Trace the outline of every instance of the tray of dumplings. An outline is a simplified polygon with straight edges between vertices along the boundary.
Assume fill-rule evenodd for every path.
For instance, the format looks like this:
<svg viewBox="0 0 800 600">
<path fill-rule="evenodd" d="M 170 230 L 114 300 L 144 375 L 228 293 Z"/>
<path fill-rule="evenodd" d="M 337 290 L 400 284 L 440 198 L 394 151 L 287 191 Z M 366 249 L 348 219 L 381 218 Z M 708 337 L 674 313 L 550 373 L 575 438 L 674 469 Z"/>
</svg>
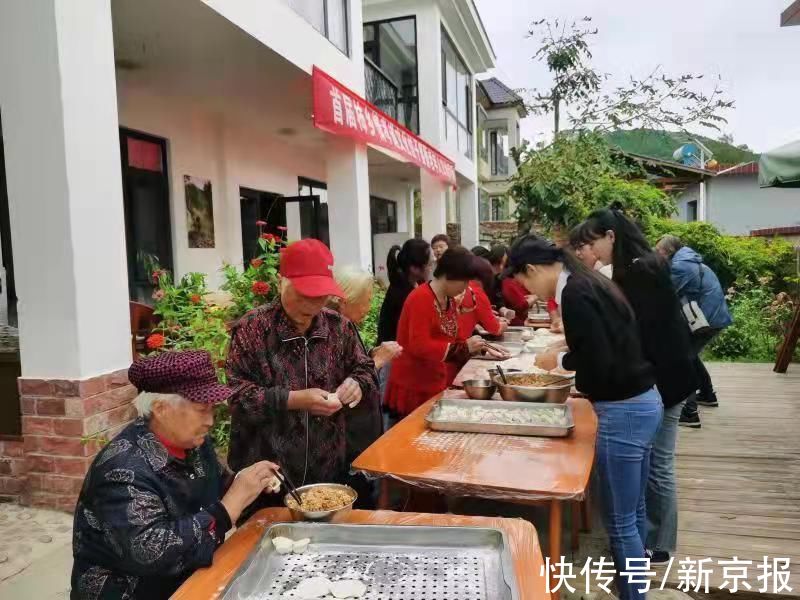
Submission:
<svg viewBox="0 0 800 600">
<path fill-rule="evenodd" d="M 530 402 L 504 402 L 450 398 L 441 398 L 431 409 L 426 418 L 427 425 L 431 430 L 458 432 L 545 437 L 564 437 L 569 435 L 574 428 L 574 421 L 570 406 L 566 404 L 542 404 Z"/>
<path fill-rule="evenodd" d="M 265 532 L 260 542 L 225 589 L 222 598 L 226 600 L 346 599 L 383 600 L 515 600 L 519 598 L 510 552 L 504 531 L 489 528 L 359 525 L 296 522 L 272 524 Z"/>
</svg>

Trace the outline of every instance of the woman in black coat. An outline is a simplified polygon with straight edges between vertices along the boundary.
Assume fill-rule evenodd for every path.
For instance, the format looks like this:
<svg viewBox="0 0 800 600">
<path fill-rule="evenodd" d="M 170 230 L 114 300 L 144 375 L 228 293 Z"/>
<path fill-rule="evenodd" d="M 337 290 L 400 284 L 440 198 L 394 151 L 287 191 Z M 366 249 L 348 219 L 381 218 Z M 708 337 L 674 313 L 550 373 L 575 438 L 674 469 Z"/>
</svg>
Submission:
<svg viewBox="0 0 800 600">
<path fill-rule="evenodd" d="M 681 313 L 680 304 L 671 280 L 669 265 L 662 257 L 653 251 L 637 225 L 616 208 L 594 211 L 579 227 L 572 239 L 577 251 L 587 246 L 604 265 L 613 265 L 613 281 L 619 285 L 633 309 L 638 322 L 645 358 L 654 365 L 657 385 L 665 407 L 662 423 L 654 443 L 647 494 L 647 509 L 648 525 L 647 546 L 653 563 L 667 562 L 677 543 L 677 497 L 675 480 L 674 459 L 679 417 L 685 401 L 696 391 L 698 384 L 688 326 Z"/>
</svg>

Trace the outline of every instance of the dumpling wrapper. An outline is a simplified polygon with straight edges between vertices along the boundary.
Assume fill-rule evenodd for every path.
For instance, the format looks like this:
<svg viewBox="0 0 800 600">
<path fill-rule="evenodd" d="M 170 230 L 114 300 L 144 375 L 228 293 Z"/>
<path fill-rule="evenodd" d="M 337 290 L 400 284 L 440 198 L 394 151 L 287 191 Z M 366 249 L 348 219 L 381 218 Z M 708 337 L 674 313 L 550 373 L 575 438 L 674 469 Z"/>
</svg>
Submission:
<svg viewBox="0 0 800 600">
<path fill-rule="evenodd" d="M 305 552 L 310 542 L 310 538 L 302 538 L 302 539 L 294 541 L 293 544 L 292 552 L 296 554 L 301 554 Z"/>
<path fill-rule="evenodd" d="M 272 539 L 272 542 L 274 546 L 276 551 L 280 554 L 287 554 L 292 552 L 294 543 L 291 539 L 284 537 L 279 536 Z"/>
<path fill-rule="evenodd" d="M 272 493 L 276 493 L 280 491 L 281 487 L 281 482 L 277 477 L 273 476 L 269 481 L 265 487 L 265 490 Z"/>
<path fill-rule="evenodd" d="M 337 581 L 330 584 L 330 590 L 334 597 L 338 599 L 355 598 L 361 598 L 366 594 L 367 586 L 362 582 L 354 579 Z"/>
<path fill-rule="evenodd" d="M 331 591 L 331 582 L 325 577 L 318 576 L 302 580 L 294 590 L 296 597 L 306 600 L 311 600 L 324 597 Z"/>
</svg>

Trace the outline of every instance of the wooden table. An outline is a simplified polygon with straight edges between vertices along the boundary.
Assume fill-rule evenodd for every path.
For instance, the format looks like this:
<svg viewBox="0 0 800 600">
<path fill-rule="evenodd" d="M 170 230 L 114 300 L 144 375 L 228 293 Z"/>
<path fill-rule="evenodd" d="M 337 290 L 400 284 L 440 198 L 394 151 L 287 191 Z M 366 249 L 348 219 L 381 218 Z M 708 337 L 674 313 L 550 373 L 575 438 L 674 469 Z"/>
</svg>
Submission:
<svg viewBox="0 0 800 600">
<path fill-rule="evenodd" d="M 575 425 L 572 435 L 566 438 L 546 438 L 430 431 L 426 426 L 425 418 L 438 396 L 419 408 L 387 432 L 355 460 L 352 468 L 382 479 L 381 507 L 387 507 L 387 478 L 420 488 L 456 497 L 473 497 L 527 504 L 546 504 L 550 511 L 550 532 L 549 555 L 552 560 L 561 557 L 561 537 L 563 502 L 584 500 L 594 459 L 597 419 L 589 400 L 571 397 L 568 402 L 572 409 Z"/>
<path fill-rule="evenodd" d="M 541 574 L 543 560 L 535 528 L 529 523 L 520 519 L 512 519 L 412 513 L 399 513 L 387 511 L 353 511 L 343 517 L 333 521 L 339 523 L 382 525 L 453 526 L 495 528 L 504 531 L 509 545 L 519 593 L 520 600 L 548 600 L 546 580 Z M 226 586 L 261 537 L 265 529 L 274 523 L 293 521 L 287 509 L 272 508 L 259 511 L 241 528 L 232 535 L 215 554 L 212 566 L 195 572 L 172 597 L 173 600 L 207 600 L 219 597 Z"/>
</svg>

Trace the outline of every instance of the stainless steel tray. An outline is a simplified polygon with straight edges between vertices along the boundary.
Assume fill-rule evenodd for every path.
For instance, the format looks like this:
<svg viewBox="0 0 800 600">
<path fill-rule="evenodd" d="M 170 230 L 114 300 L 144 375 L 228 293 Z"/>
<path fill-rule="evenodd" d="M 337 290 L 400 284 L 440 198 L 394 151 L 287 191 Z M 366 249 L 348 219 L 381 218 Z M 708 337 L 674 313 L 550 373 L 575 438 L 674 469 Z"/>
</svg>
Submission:
<svg viewBox="0 0 800 600">
<path fill-rule="evenodd" d="M 510 552 L 505 535 L 501 530 L 485 528 L 361 525 L 344 525 L 297 522 L 274 524 L 265 531 L 262 539 L 225 589 L 222 598 L 226 600 L 284 600 L 292 597 L 291 592 L 304 578 L 322 575 L 333 581 L 341 579 L 359 579 L 367 585 L 365 600 L 519 600 Z M 280 555 L 275 551 L 270 540 L 278 535 L 294 539 L 311 538 L 307 553 Z"/>
<path fill-rule="evenodd" d="M 574 422 L 571 408 L 564 404 L 541 404 L 525 402 L 504 402 L 476 400 L 468 400 L 452 398 L 441 398 L 431 409 L 426 417 L 427 426 L 431 429 L 441 431 L 447 431 L 545 437 L 567 437 L 574 428 Z M 496 423 L 486 422 L 471 422 L 444 420 L 440 418 L 441 406 L 480 407 L 495 410 L 522 409 L 528 411 L 556 410 L 564 412 L 567 418 L 567 425 L 563 426 Z"/>
</svg>

